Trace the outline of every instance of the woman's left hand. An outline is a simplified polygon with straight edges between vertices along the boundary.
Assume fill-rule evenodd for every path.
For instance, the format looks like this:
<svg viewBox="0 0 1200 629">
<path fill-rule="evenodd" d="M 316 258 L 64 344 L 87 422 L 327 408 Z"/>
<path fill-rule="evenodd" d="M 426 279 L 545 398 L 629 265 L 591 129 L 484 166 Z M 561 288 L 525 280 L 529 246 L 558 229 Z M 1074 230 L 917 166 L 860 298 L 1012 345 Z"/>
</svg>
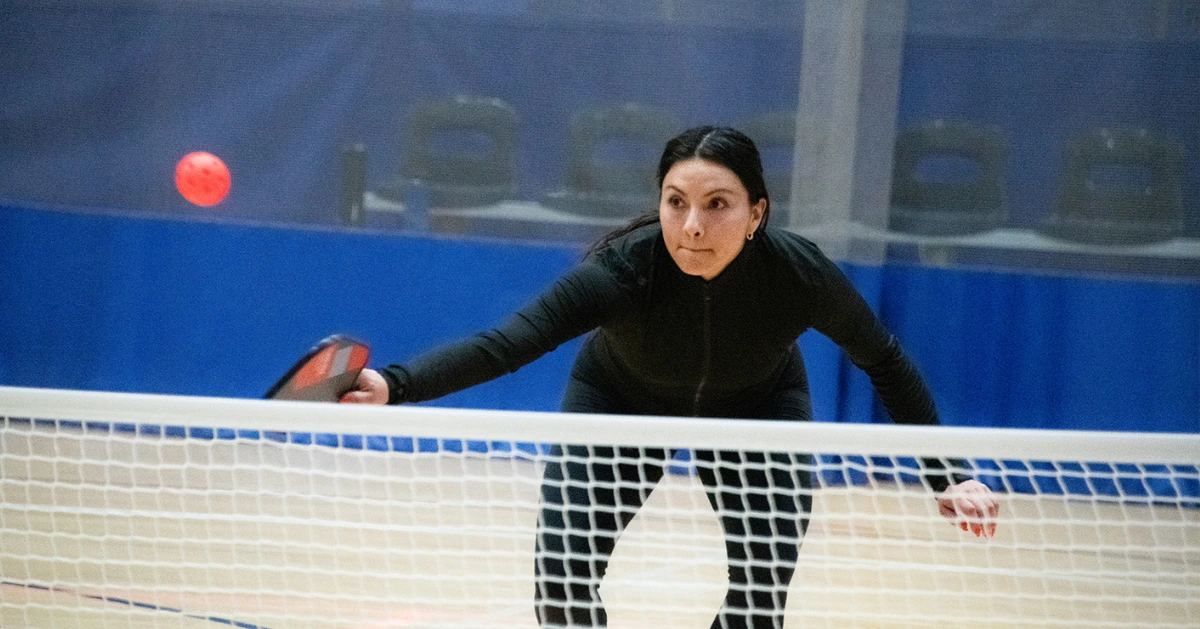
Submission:
<svg viewBox="0 0 1200 629">
<path fill-rule="evenodd" d="M 972 532 L 976 537 L 994 538 L 999 510 L 999 503 L 988 486 L 975 480 L 968 480 L 963 482 L 951 485 L 937 498 L 940 513 L 961 530 Z"/>
</svg>

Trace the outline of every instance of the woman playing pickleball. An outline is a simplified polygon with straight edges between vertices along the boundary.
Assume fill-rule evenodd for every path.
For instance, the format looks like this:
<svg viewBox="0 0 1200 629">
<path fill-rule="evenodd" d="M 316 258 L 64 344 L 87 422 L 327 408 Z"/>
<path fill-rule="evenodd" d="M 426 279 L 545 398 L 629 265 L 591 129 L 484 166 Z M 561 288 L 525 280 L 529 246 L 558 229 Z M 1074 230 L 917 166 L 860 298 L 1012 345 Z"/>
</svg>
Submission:
<svg viewBox="0 0 1200 629">
<path fill-rule="evenodd" d="M 810 421 L 810 395 L 797 337 L 811 328 L 833 340 L 868 376 L 893 421 L 908 424 L 937 424 L 934 401 L 914 365 L 844 275 L 814 244 L 796 234 L 768 227 L 770 205 L 758 150 L 748 137 L 731 128 L 699 126 L 668 141 L 658 167 L 659 208 L 600 240 L 580 264 L 500 327 L 378 371 L 365 370 L 343 402 L 398 403 L 433 399 L 512 372 L 573 338 L 587 334 L 568 380 L 562 408 L 565 412 Z M 546 627 L 606 626 L 599 586 L 617 538 L 647 497 L 673 453 L 663 449 L 565 445 L 555 446 L 544 472 L 535 556 L 537 618 Z M 702 450 L 695 452 L 698 473 L 725 534 L 730 587 L 711 627 L 782 627 L 785 600 L 812 502 L 806 454 Z M 987 538 L 994 534 L 998 504 L 985 485 L 949 471 L 937 459 L 926 459 L 926 480 L 936 492 L 940 511 L 963 529 Z"/>
</svg>

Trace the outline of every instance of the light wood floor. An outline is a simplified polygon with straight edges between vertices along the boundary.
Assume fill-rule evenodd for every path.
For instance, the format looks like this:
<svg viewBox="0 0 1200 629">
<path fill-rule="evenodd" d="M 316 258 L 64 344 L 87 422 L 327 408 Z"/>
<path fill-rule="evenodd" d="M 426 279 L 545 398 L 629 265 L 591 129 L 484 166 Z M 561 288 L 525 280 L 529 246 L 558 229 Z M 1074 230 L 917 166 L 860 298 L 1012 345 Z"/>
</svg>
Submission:
<svg viewBox="0 0 1200 629">
<path fill-rule="evenodd" d="M 204 441 L 89 434 L 10 423 L 0 438 L 0 627 L 213 627 L 320 628 L 534 627 L 532 557 L 540 463 L 513 458 L 350 451 L 259 441 Z M 1200 512 L 1178 506 L 1104 503 L 1025 495 L 1005 496 L 998 537 L 986 541 L 964 534 L 938 517 L 931 496 L 914 487 L 883 486 L 818 489 L 811 524 L 789 594 L 787 628 L 1200 627 Z M 621 539 L 601 589 L 612 627 L 706 628 L 724 595 L 724 550 L 717 522 L 698 483 L 688 476 L 667 476 Z"/>
</svg>

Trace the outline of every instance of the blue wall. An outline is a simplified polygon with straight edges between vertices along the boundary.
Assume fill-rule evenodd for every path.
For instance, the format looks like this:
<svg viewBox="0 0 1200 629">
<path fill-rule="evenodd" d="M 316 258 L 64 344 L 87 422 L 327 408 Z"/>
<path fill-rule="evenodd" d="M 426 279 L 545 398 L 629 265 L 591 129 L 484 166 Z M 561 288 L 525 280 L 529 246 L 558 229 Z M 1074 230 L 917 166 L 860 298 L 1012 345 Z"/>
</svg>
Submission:
<svg viewBox="0 0 1200 629">
<path fill-rule="evenodd" d="M 352 334 L 372 343 L 375 363 L 403 360 L 424 349 L 490 327 L 536 295 L 580 258 L 578 247 L 443 239 L 324 228 L 300 228 L 78 213 L 0 205 L 0 271 L 0 384 L 7 385 L 259 398 L 296 357 L 317 340 L 335 331 Z M 1077 278 L 892 266 L 846 266 L 849 275 L 920 366 L 934 392 L 946 424 L 961 425 L 1200 432 L 1200 284 Z M 802 337 L 818 418 L 835 421 L 879 421 L 884 419 L 865 376 L 846 362 L 835 345 L 813 332 Z M 436 405 L 504 409 L 556 410 L 577 340 L 510 376 L 437 401 Z"/>
<path fill-rule="evenodd" d="M 567 247 L 513 246 L 317 229 L 295 229 L 53 212 L 0 207 L 0 230 L 7 242 L 0 255 L 0 299 L 5 315 L 0 331 L 0 381 L 14 385 L 258 398 L 312 343 L 333 332 L 348 333 L 372 342 L 377 359 L 399 360 L 433 344 L 449 341 L 497 322 L 543 288 L 579 256 Z M 446 404 L 495 408 L 553 408 L 555 383 L 564 382 L 569 350 L 562 350 L 517 375 L 508 386 L 484 386 Z"/>
</svg>

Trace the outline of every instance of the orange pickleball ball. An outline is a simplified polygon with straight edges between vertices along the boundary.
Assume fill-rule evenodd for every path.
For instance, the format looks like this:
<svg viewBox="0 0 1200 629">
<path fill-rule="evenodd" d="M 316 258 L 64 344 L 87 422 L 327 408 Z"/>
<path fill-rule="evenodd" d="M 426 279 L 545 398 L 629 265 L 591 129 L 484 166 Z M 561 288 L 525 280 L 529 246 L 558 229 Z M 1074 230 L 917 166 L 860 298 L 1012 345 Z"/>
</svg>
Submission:
<svg viewBox="0 0 1200 629">
<path fill-rule="evenodd" d="M 175 174 L 176 187 L 182 196 L 190 202 L 200 206 L 212 206 L 223 200 L 229 191 L 231 183 L 231 177 L 229 169 L 221 159 L 208 152 L 199 151 L 187 154 L 177 164 Z"/>
</svg>

